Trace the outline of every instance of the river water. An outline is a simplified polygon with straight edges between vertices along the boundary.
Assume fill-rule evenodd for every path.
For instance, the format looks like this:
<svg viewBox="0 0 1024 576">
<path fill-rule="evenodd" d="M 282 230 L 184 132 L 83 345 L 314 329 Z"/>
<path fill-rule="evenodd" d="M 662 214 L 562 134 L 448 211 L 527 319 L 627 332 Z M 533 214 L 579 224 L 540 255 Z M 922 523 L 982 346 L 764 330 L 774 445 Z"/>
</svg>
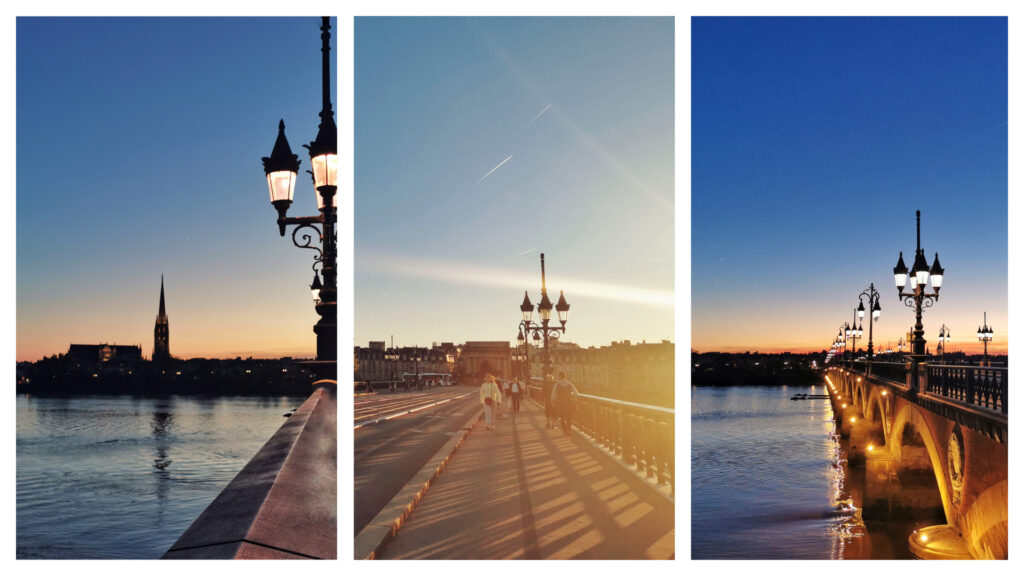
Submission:
<svg viewBox="0 0 1024 576">
<path fill-rule="evenodd" d="M 864 529 L 847 486 L 845 461 L 834 426 L 828 399 L 790 400 L 796 394 L 827 394 L 824 385 L 792 387 L 691 387 L 692 507 L 692 558 L 697 559 L 830 559 L 866 557 Z"/>
<path fill-rule="evenodd" d="M 305 398 L 287 397 L 185 397 L 149 398 L 114 396 L 47 398 L 20 395 L 17 400 L 17 481 L 16 558 L 159 558 L 285 421 L 283 414 L 299 406 Z"/>
</svg>

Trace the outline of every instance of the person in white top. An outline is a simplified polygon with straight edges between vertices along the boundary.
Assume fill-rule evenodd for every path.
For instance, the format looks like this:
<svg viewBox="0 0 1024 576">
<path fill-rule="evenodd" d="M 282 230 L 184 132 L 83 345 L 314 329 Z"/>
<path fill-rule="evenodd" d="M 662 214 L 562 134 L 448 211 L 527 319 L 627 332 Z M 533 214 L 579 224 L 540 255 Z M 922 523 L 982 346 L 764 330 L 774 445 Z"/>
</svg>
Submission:
<svg viewBox="0 0 1024 576">
<path fill-rule="evenodd" d="M 486 429 L 494 430 L 494 411 L 501 402 L 501 393 L 499 385 L 496 382 L 494 376 L 487 374 L 480 389 L 480 400 L 484 407 L 485 421 Z"/>
</svg>

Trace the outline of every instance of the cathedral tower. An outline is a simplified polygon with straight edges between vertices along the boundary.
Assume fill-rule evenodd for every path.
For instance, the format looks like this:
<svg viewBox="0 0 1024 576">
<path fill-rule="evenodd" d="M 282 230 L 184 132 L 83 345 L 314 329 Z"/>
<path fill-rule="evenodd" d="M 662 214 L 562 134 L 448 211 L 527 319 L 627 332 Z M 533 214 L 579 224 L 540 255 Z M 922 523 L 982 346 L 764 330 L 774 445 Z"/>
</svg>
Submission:
<svg viewBox="0 0 1024 576">
<path fill-rule="evenodd" d="M 166 314 L 165 303 L 163 279 L 163 274 L 161 277 L 161 284 L 159 306 L 159 311 L 157 315 L 154 330 L 154 339 L 153 362 L 162 362 L 166 361 L 170 358 L 169 347 L 169 329 L 168 318 Z"/>
</svg>

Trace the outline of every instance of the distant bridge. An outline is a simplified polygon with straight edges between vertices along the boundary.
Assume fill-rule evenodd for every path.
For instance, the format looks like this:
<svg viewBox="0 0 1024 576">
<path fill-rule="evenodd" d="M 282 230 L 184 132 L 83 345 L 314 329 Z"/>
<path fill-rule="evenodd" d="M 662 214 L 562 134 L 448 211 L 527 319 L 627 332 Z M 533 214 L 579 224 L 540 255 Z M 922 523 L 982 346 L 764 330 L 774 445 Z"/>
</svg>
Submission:
<svg viewBox="0 0 1024 576">
<path fill-rule="evenodd" d="M 844 362 L 827 367 L 826 376 L 840 434 L 848 448 L 848 461 L 852 467 L 865 467 L 863 515 L 867 521 L 925 517 L 929 511 L 945 519 L 945 523 L 917 530 L 910 538 L 911 553 L 923 558 L 958 558 L 1003 559 L 1008 557 L 1007 368 L 929 364 L 919 358 L 897 363 Z"/>
</svg>

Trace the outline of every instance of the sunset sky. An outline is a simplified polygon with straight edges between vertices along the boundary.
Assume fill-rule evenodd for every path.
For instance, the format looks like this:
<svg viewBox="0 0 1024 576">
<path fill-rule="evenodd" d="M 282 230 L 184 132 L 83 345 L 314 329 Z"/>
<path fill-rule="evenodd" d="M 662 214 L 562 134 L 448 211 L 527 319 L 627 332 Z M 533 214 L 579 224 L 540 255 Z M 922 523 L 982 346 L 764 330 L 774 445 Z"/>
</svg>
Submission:
<svg viewBox="0 0 1024 576">
<path fill-rule="evenodd" d="M 161 274 L 165 275 L 171 354 L 181 357 L 312 356 L 315 352 L 315 314 L 310 293 L 312 252 L 293 247 L 290 238 L 279 237 L 260 158 L 271 153 L 279 119 L 284 118 L 291 147 L 302 161 L 291 216 L 316 214 L 307 152 L 300 146 L 315 138 L 321 106 L 320 18 L 17 18 L 17 360 L 30 360 L 67 351 L 69 343 L 141 344 L 144 356 L 151 356 Z"/>
<path fill-rule="evenodd" d="M 355 345 L 394 337 L 395 345 L 428 345 L 434 341 L 515 340 L 524 289 L 535 304 L 540 298 L 540 252 L 546 255 L 548 289 L 553 302 L 562 289 L 571 307 L 566 341 L 597 346 L 621 339 L 656 341 L 674 338 L 674 26 L 672 18 L 357 18 L 355 26 Z"/>
<path fill-rule="evenodd" d="M 996 334 L 989 353 L 1006 353 L 1007 339 L 1007 24 L 1006 18 L 694 18 L 692 22 L 692 347 L 699 351 L 743 351 L 820 350 L 828 348 L 843 322 L 851 322 L 858 295 L 872 282 L 881 293 L 882 315 L 874 330 L 875 348 L 896 342 L 914 324 L 914 311 L 898 301 L 892 271 L 901 250 L 909 267 L 915 251 L 915 209 L 922 212 L 921 241 L 930 265 L 936 251 L 946 271 L 940 300 L 924 313 L 925 338 L 933 352 L 941 324 L 951 328 L 949 350 L 981 353 L 976 332 L 985 312 Z"/>
</svg>

